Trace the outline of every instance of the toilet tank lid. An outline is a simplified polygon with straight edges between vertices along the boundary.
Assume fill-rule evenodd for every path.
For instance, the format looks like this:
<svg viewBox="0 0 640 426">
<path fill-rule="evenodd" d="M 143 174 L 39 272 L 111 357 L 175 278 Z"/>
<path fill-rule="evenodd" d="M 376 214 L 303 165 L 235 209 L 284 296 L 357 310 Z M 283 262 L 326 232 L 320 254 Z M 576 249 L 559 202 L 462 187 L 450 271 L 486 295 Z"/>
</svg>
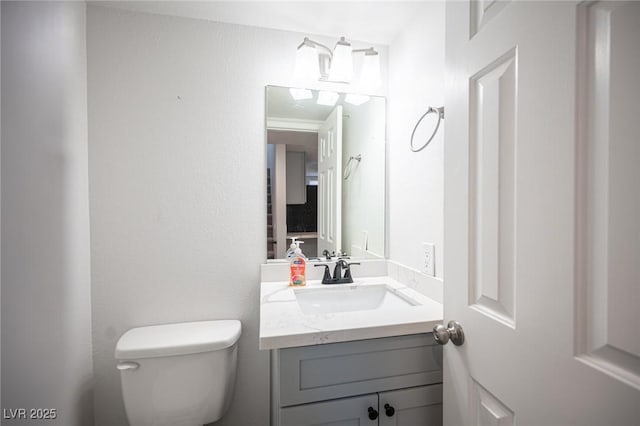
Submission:
<svg viewBox="0 0 640 426">
<path fill-rule="evenodd" d="M 116 359 L 134 359 L 193 354 L 224 349 L 235 344 L 241 335 L 241 323 L 237 320 L 217 320 L 215 321 L 205 321 L 159 325 L 134 328 L 123 334 L 117 343 L 115 353 Z"/>
</svg>

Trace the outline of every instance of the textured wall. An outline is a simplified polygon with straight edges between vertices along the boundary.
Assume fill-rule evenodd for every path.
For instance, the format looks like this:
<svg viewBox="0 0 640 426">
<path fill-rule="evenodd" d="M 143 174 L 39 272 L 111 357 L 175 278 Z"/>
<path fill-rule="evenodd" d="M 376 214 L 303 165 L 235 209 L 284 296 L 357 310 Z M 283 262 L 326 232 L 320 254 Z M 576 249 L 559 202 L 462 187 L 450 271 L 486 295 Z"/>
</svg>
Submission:
<svg viewBox="0 0 640 426">
<path fill-rule="evenodd" d="M 118 337 L 130 327 L 191 320 L 238 318 L 244 323 L 239 349 L 238 381 L 233 405 L 221 425 L 267 425 L 269 420 L 269 353 L 258 351 L 259 299 L 259 266 L 266 258 L 266 155 L 264 125 L 265 84 L 291 85 L 296 46 L 302 41 L 302 34 L 215 23 L 205 21 L 129 12 L 90 5 L 88 9 L 88 55 L 90 199 L 91 208 L 94 354 L 96 385 L 96 425 L 125 425 L 118 373 L 115 368 L 114 350 Z"/>
<path fill-rule="evenodd" d="M 422 270 L 422 242 L 434 243 L 436 251 L 436 276 L 442 278 L 443 206 L 443 150 L 444 130 L 442 125 L 431 144 L 419 153 L 411 152 L 409 146 L 411 133 L 416 122 L 429 106 L 440 106 L 444 104 L 444 2 L 426 2 L 422 10 L 389 47 L 389 112 L 388 116 L 389 148 L 389 183 L 390 259 L 415 269 Z M 431 133 L 435 124 L 434 115 L 430 115 L 416 134 L 416 146 L 420 146 Z"/>
<path fill-rule="evenodd" d="M 381 257 L 385 257 L 385 244 L 384 240 L 386 168 L 385 164 L 386 142 L 386 121 L 380 117 L 386 117 L 386 100 L 377 98 L 373 98 L 368 102 L 359 106 L 345 104 L 343 126 L 343 148 L 342 169 L 339 173 L 339 177 L 342 181 L 343 249 L 352 255 L 365 255 L 354 253 L 352 246 L 357 246 L 363 250 L 363 232 L 366 231 L 368 236 L 368 251 Z M 358 163 L 351 162 L 352 172 L 346 181 L 342 177 L 350 156 L 362 155 L 362 160 Z"/>
<path fill-rule="evenodd" d="M 2 2 L 2 257 L 2 407 L 7 409 L 28 408 L 57 409 L 57 420 L 2 421 L 7 424 L 33 424 L 41 422 L 54 425 L 84 426 L 92 423 L 91 381 L 92 377 L 88 182 L 87 163 L 86 6 L 79 2 Z"/>
</svg>

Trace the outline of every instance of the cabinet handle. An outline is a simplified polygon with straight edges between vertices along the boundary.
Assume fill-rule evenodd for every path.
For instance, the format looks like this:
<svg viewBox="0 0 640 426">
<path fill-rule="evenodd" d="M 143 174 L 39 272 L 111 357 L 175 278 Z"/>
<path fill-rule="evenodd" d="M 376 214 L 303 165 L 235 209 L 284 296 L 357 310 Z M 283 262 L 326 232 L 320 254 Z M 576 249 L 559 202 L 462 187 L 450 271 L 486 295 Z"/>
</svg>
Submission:
<svg viewBox="0 0 640 426">
<path fill-rule="evenodd" d="M 369 407 L 368 410 L 368 416 L 370 420 L 376 420 L 378 417 L 378 411 L 376 411 L 373 407 Z"/>
<path fill-rule="evenodd" d="M 395 413 L 395 410 L 393 406 L 390 406 L 388 403 L 384 405 L 385 413 L 388 417 L 392 417 Z"/>
</svg>

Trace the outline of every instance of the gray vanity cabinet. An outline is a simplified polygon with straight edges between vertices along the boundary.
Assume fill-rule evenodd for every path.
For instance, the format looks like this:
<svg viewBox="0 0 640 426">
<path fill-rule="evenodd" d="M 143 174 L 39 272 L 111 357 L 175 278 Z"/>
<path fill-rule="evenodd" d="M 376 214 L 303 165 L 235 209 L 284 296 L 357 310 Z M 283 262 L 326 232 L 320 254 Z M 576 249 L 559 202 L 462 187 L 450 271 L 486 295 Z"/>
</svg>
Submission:
<svg viewBox="0 0 640 426">
<path fill-rule="evenodd" d="M 339 399 L 283 408 L 280 412 L 280 426 L 321 426 L 325 425 L 338 426 L 368 425 L 389 426 L 442 426 L 442 384 L 433 385 Z"/>
<path fill-rule="evenodd" d="M 276 350 L 272 351 L 271 367 L 272 373 L 272 414 L 271 425 L 276 426 L 361 425 L 398 426 L 442 424 L 442 348 L 434 342 L 431 334 L 420 334 Z"/>
<path fill-rule="evenodd" d="M 442 426 L 442 383 L 432 385 L 387 392 L 379 393 L 379 426 Z M 393 412 L 388 412 L 389 408 L 393 408 Z"/>
<path fill-rule="evenodd" d="M 369 419 L 368 414 L 369 407 L 374 407 L 377 411 L 378 405 L 378 396 L 376 394 L 339 399 L 285 408 L 282 409 L 280 415 L 280 426 L 312 426 L 320 425 L 343 426 L 378 424 L 376 419 L 375 423 Z"/>
</svg>

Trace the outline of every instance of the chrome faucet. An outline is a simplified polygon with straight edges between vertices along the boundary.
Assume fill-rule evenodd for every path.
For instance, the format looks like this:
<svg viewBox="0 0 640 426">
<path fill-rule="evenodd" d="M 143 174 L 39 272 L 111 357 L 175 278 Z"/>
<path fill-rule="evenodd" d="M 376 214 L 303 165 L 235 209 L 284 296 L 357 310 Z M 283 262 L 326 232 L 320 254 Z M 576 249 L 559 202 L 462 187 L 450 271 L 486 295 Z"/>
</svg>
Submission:
<svg viewBox="0 0 640 426">
<path fill-rule="evenodd" d="M 330 253 L 328 249 L 324 249 L 322 253 L 322 255 L 326 260 L 327 261 L 331 261 L 332 258 L 336 257 L 344 259 L 349 258 L 346 252 L 343 252 L 339 249 L 337 253 L 335 251 L 331 252 Z"/>
<path fill-rule="evenodd" d="M 314 264 L 315 267 L 325 267 L 324 273 L 321 284 L 334 284 L 353 283 L 353 279 L 351 274 L 350 265 L 358 265 L 361 263 L 355 262 L 350 263 L 343 259 L 337 260 L 334 268 L 333 277 L 331 275 L 329 269 L 329 264 L 325 263 Z"/>
</svg>

